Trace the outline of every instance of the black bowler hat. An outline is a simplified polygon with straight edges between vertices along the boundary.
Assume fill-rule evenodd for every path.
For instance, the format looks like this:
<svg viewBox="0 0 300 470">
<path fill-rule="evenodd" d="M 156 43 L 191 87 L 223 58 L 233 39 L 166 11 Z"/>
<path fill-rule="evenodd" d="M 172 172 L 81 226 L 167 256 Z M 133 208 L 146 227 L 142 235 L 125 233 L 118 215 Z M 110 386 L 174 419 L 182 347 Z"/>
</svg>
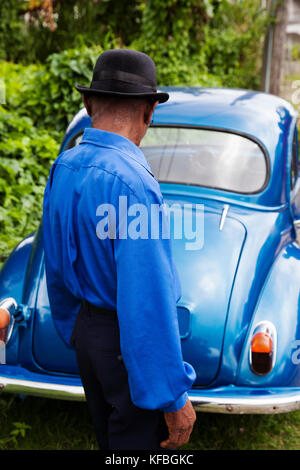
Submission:
<svg viewBox="0 0 300 470">
<path fill-rule="evenodd" d="M 76 85 L 76 89 L 82 93 L 86 94 L 95 95 L 118 96 L 122 97 L 151 98 L 162 103 L 167 101 L 169 97 L 168 93 L 160 92 L 157 91 L 156 67 L 152 59 L 147 55 L 141 52 L 127 49 L 112 49 L 104 52 L 99 56 L 94 69 L 92 81 L 90 87 L 80 85 Z"/>
</svg>

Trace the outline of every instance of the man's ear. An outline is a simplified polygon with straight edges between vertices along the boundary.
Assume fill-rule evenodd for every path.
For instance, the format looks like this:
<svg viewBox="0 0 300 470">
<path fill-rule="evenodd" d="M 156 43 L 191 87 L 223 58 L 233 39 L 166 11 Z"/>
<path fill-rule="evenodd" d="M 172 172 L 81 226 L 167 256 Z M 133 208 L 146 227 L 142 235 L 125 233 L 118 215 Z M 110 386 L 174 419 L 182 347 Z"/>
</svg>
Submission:
<svg viewBox="0 0 300 470">
<path fill-rule="evenodd" d="M 160 102 L 156 101 L 153 106 L 153 112 L 154 112 L 156 107 L 159 103 Z"/>
<path fill-rule="evenodd" d="M 144 118 L 144 122 L 148 127 L 151 124 L 152 116 L 156 107 L 158 103 L 158 101 L 153 104 L 149 105 L 149 107 L 146 111 L 145 109 Z"/>
<path fill-rule="evenodd" d="M 150 124 L 152 121 L 152 117 L 156 107 L 159 103 L 157 100 L 153 105 L 151 115 Z"/>
<path fill-rule="evenodd" d="M 91 112 L 91 101 L 89 97 L 88 97 L 84 94 L 82 94 L 82 100 L 86 109 L 87 112 L 90 117 L 91 117 L 92 113 Z"/>
</svg>

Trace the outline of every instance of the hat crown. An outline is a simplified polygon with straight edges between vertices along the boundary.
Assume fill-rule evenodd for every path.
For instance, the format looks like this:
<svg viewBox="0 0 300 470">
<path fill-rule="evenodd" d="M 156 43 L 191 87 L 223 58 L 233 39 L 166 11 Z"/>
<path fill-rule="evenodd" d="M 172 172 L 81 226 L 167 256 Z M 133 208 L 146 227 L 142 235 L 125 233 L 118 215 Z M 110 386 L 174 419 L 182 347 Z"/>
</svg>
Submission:
<svg viewBox="0 0 300 470">
<path fill-rule="evenodd" d="M 156 92 L 157 81 L 155 64 L 149 56 L 141 52 L 127 49 L 112 49 L 104 52 L 100 55 L 96 63 L 93 74 L 93 81 L 107 78 L 109 75 L 117 80 L 121 77 L 126 81 L 137 79 L 140 84 L 144 84 L 152 87 Z"/>
<path fill-rule="evenodd" d="M 98 58 L 94 68 L 92 81 L 89 87 L 80 85 L 76 85 L 76 89 L 81 92 L 87 94 L 92 94 L 123 97 L 147 98 L 162 102 L 167 101 L 169 97 L 168 93 L 162 92 L 157 92 L 157 81 L 156 68 L 152 59 L 144 53 L 129 49 L 113 49 L 103 52 Z"/>
</svg>

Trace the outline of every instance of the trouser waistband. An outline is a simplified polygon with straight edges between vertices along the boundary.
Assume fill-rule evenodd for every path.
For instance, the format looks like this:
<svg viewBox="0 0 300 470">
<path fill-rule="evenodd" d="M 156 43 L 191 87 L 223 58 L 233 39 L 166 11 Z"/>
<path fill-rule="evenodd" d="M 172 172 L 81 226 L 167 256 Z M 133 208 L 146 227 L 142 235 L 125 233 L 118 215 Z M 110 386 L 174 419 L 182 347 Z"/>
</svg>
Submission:
<svg viewBox="0 0 300 470">
<path fill-rule="evenodd" d="M 104 309 L 94 305 L 90 303 L 85 300 L 83 300 L 82 302 L 83 312 L 89 316 L 90 316 L 94 314 L 99 315 L 105 315 L 113 317 L 117 317 L 117 312 L 113 310 Z"/>
<path fill-rule="evenodd" d="M 93 327 L 93 325 L 98 328 L 102 323 L 102 328 L 109 327 L 111 333 L 111 329 L 117 332 L 119 331 L 118 319 L 116 311 L 104 309 L 93 305 L 85 300 L 82 300 L 81 307 L 76 318 L 72 334 L 70 340 L 70 344 L 73 348 L 74 344 L 75 338 L 80 332 L 81 327 L 84 324 L 89 325 L 89 327 Z M 88 319 L 84 317 L 89 317 L 89 321 L 86 321 Z M 77 326 L 80 324 L 81 326 Z"/>
</svg>

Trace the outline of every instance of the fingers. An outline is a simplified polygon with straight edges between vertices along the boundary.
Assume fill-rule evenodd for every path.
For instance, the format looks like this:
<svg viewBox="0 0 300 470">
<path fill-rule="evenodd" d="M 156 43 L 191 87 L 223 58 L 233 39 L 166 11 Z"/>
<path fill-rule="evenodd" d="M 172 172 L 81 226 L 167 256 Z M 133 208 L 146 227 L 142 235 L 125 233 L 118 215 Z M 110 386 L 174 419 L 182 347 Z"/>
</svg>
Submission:
<svg viewBox="0 0 300 470">
<path fill-rule="evenodd" d="M 176 430 L 170 432 L 169 437 L 167 440 L 163 441 L 160 445 L 162 448 L 171 449 L 175 449 L 185 444 L 189 441 L 192 430 L 193 429 L 184 430 L 180 430 L 176 429 Z"/>
<path fill-rule="evenodd" d="M 177 445 L 176 445 L 169 440 L 165 441 L 163 441 L 160 445 L 160 447 L 166 449 L 175 450 L 177 449 Z"/>
<path fill-rule="evenodd" d="M 164 441 L 160 444 L 162 448 L 171 449 L 175 449 L 187 443 L 188 442 L 193 429 L 194 424 L 196 420 L 196 414 L 191 403 L 189 399 L 188 399 L 185 405 L 181 409 L 174 412 L 164 412 L 165 419 L 169 432 L 169 437 Z"/>
</svg>

